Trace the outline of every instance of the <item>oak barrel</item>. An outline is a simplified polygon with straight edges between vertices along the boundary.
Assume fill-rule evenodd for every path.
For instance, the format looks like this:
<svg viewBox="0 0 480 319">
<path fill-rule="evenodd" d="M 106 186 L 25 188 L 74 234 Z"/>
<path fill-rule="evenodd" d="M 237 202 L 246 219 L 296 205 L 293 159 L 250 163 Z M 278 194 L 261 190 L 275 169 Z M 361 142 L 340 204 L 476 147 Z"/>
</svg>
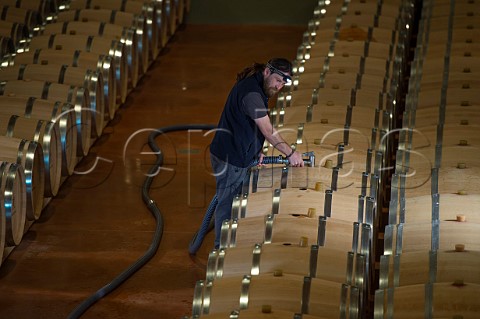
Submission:
<svg viewBox="0 0 480 319">
<path fill-rule="evenodd" d="M 59 0 L 31 0 L 27 1 L 9 0 L 2 0 L 2 4 L 12 6 L 19 8 L 29 9 L 36 11 L 40 14 L 42 19 L 44 19 L 50 14 L 56 12 L 58 6 Z"/>
<path fill-rule="evenodd" d="M 340 283 L 346 283 L 347 267 L 348 257 L 347 252 L 314 245 L 303 247 L 297 244 L 287 243 L 274 243 L 270 244 L 257 244 L 250 246 L 235 247 L 227 249 L 221 249 L 212 251 L 209 255 L 207 266 L 207 280 L 216 280 L 234 276 L 245 275 L 250 275 L 255 276 L 260 274 L 273 273 L 286 273 L 313 277 Z"/>
<path fill-rule="evenodd" d="M 117 83 L 117 87 L 122 88 L 116 92 L 120 94 L 121 103 L 125 102 L 129 87 L 129 83 L 131 79 L 128 75 L 129 70 L 127 49 L 125 45 L 119 41 L 96 36 L 86 35 L 77 35 L 53 34 L 51 35 L 41 35 L 33 37 L 28 41 L 26 43 L 23 52 L 40 48 L 45 48 L 59 50 L 78 50 L 100 54 L 105 54 L 114 58 L 116 67 L 115 72 Z M 130 83 L 133 87 L 137 83 Z"/>
<path fill-rule="evenodd" d="M 158 50 L 153 52 L 154 59 L 159 51 L 161 41 L 161 36 L 162 20 L 157 16 L 159 12 L 156 8 L 158 1 L 147 1 L 141 0 L 137 1 L 133 0 L 72 0 L 65 4 L 65 10 L 80 9 L 102 9 L 117 10 L 143 16 L 146 18 L 149 31 L 148 31 L 151 50 Z M 165 2 L 163 1 L 159 3 Z"/>
<path fill-rule="evenodd" d="M 91 116 L 93 121 L 92 132 L 93 136 L 99 136 L 103 130 L 105 122 L 105 111 L 103 83 L 103 75 L 97 71 L 79 67 L 72 67 L 63 65 L 22 64 L 0 69 L 0 81 L 11 80 L 21 80 L 25 79 L 40 80 L 72 85 L 87 88 L 89 92 L 91 102 L 90 107 Z"/>
<path fill-rule="evenodd" d="M 42 18 L 39 12 L 34 10 L 22 8 L 18 8 L 14 6 L 8 5 L 1 5 L 0 8 L 1 16 L 1 20 L 23 24 L 24 24 L 30 32 L 33 28 L 42 23 Z"/>
<path fill-rule="evenodd" d="M 146 17 L 128 12 L 124 12 L 116 10 L 102 9 L 77 9 L 75 10 L 62 11 L 52 17 L 52 22 L 84 21 L 82 22 L 95 21 L 109 23 L 125 27 L 132 27 L 136 30 L 138 43 L 138 49 L 141 58 L 139 60 L 141 64 L 140 70 L 146 71 L 152 58 L 151 55 L 149 41 L 149 27 Z"/>
<path fill-rule="evenodd" d="M 87 155 L 91 145 L 92 119 L 90 109 L 90 99 L 88 89 L 71 85 L 57 83 L 39 80 L 10 80 L 6 81 L 0 81 L 0 95 L 11 96 L 17 96 L 34 97 L 51 101 L 69 103 L 74 105 L 75 122 L 75 126 L 77 133 L 77 149 L 76 153 L 79 157 Z"/>
<path fill-rule="evenodd" d="M 60 135 L 62 154 L 62 175 L 67 176 L 72 174 L 76 163 L 77 137 L 77 131 L 75 127 L 75 120 L 74 107 L 71 103 L 58 102 L 30 97 L 0 96 L 0 113 L 8 115 L 9 114 L 19 115 L 19 116 L 54 122 L 58 123 L 58 127 Z"/>
<path fill-rule="evenodd" d="M 274 308 L 270 307 L 252 307 L 249 309 L 242 310 L 240 311 L 236 310 L 226 313 L 219 313 L 207 315 L 203 315 L 202 318 L 211 319 L 326 319 L 325 317 L 313 316 L 314 315 L 303 314 Z"/>
<path fill-rule="evenodd" d="M 121 98 L 117 93 L 117 85 L 115 74 L 116 65 L 114 59 L 108 55 L 76 50 L 34 49 L 30 51 L 4 57 L 2 64 L 4 66 L 12 66 L 16 64 L 42 64 L 40 65 L 57 64 L 66 65 L 74 67 L 80 67 L 97 71 L 103 75 L 105 106 L 105 111 L 108 115 L 110 119 L 113 119 L 116 109 L 117 97 L 120 103 Z"/>
<path fill-rule="evenodd" d="M 8 115 L 0 114 L 0 134 L 6 136 L 14 137 L 31 140 L 42 144 L 45 167 L 45 196 L 49 197 L 57 195 L 61 180 L 61 163 L 62 157 L 60 136 L 58 126 L 54 122 L 22 117 L 15 115 Z"/>
<path fill-rule="evenodd" d="M 48 24 L 42 27 L 34 36 L 45 35 L 65 34 L 66 35 L 77 35 L 98 36 L 110 40 L 118 41 L 124 45 L 126 49 L 127 55 L 129 78 L 134 88 L 139 78 L 139 58 L 138 43 L 136 31 L 132 28 L 127 28 L 117 25 L 94 21 L 86 22 L 70 21 L 68 22 Z"/>
<path fill-rule="evenodd" d="M 26 216 L 26 186 L 25 175 L 20 164 L 5 162 L 0 162 L 0 214 L 5 215 L 5 223 L 6 227 L 5 232 L 5 242 L 7 246 L 15 246 L 19 244 L 23 236 Z"/>
<path fill-rule="evenodd" d="M 338 283 L 320 279 L 288 274 L 277 276 L 269 274 L 254 276 L 236 276 L 210 282 L 200 281 L 195 285 L 193 315 L 212 314 L 229 311 L 233 309 L 247 309 L 268 304 L 274 309 L 305 313 L 312 315 L 323 316 L 330 318 L 340 318 L 342 308 L 346 311 L 354 311 L 346 301 L 342 299 L 342 294 L 348 294 L 349 287 Z M 350 302 L 354 303 L 352 298 Z"/>
<path fill-rule="evenodd" d="M 227 248 L 253 245 L 257 243 L 290 243 L 294 244 L 306 241 L 309 244 L 317 244 L 346 252 L 352 249 L 359 223 L 355 223 L 331 218 L 307 218 L 302 216 L 288 215 L 269 215 L 264 217 L 264 216 L 239 219 L 234 219 L 223 222 L 221 230 L 220 248 Z"/>
<path fill-rule="evenodd" d="M 26 182 L 26 216 L 28 220 L 37 220 L 40 216 L 42 212 L 44 200 L 45 180 L 45 171 L 42 145 L 36 142 L 28 140 L 4 136 L 0 136 L 0 160 L 16 163 L 23 166 Z"/>
</svg>

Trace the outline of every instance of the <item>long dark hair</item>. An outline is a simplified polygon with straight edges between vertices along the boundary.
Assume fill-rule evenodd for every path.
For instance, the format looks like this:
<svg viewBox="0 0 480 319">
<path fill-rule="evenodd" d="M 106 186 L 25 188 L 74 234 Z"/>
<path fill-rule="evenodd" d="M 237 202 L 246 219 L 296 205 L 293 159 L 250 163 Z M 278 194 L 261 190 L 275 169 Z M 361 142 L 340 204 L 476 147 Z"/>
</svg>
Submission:
<svg viewBox="0 0 480 319">
<path fill-rule="evenodd" d="M 251 66 L 247 67 L 237 74 L 237 76 L 236 80 L 239 81 L 247 77 L 249 77 L 258 72 L 259 71 L 263 71 L 266 65 L 265 64 L 257 63 L 256 62 Z"/>
<path fill-rule="evenodd" d="M 269 64 L 275 68 L 285 73 L 292 75 L 292 66 L 291 62 L 286 59 L 282 58 L 273 58 L 267 62 Z M 263 71 L 265 69 L 266 65 L 267 64 L 257 63 L 256 62 L 251 66 L 247 67 L 237 74 L 237 76 L 236 80 L 239 81 L 247 77 L 251 76 L 259 71 Z"/>
</svg>

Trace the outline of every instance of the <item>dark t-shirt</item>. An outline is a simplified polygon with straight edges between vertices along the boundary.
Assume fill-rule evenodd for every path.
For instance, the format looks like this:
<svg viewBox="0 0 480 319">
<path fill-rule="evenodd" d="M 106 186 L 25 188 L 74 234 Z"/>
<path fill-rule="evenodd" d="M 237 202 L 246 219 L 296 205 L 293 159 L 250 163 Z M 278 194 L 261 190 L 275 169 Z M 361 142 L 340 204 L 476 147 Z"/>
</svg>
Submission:
<svg viewBox="0 0 480 319">
<path fill-rule="evenodd" d="M 267 110 L 265 107 L 264 103 L 260 94 L 256 92 L 248 92 L 242 100 L 241 105 L 242 110 L 246 114 L 252 119 L 256 119 L 261 118 L 267 115 Z"/>
</svg>

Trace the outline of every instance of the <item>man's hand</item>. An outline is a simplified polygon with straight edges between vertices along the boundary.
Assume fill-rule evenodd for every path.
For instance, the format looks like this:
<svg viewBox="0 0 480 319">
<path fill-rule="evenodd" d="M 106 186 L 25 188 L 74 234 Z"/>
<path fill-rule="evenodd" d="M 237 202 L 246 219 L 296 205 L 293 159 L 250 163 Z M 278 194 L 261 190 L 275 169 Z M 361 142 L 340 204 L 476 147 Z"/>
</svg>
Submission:
<svg viewBox="0 0 480 319">
<path fill-rule="evenodd" d="M 263 160 L 265 156 L 262 152 L 259 154 L 259 158 L 257 166 L 259 167 L 263 167 L 267 165 L 263 164 Z"/>
<path fill-rule="evenodd" d="M 298 167 L 304 167 L 304 162 L 302 156 L 302 154 L 296 151 L 288 158 L 288 159 L 291 166 Z"/>
</svg>

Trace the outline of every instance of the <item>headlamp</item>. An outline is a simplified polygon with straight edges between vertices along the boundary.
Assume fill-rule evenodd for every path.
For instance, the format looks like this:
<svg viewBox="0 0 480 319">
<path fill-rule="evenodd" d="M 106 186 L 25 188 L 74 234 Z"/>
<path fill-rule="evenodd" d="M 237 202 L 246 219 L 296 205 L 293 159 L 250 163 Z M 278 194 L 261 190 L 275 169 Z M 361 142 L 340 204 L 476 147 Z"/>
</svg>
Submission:
<svg viewBox="0 0 480 319">
<path fill-rule="evenodd" d="M 292 77 L 287 74 L 284 73 L 270 64 L 271 63 L 267 63 L 266 66 L 272 73 L 275 73 L 281 76 L 283 80 L 286 84 L 290 84 L 292 81 Z"/>
</svg>

